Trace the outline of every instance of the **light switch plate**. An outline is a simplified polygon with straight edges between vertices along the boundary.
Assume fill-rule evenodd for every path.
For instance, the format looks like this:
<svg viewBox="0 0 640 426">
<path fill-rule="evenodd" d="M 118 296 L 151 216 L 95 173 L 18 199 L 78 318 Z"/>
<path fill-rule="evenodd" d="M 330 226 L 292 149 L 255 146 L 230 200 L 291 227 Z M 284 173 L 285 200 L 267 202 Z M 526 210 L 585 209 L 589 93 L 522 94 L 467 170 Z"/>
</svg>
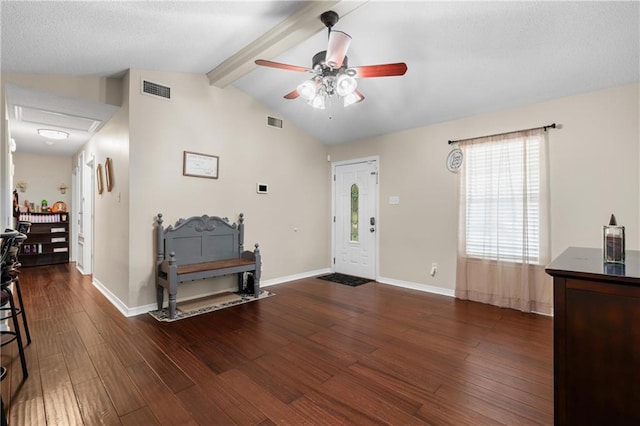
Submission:
<svg viewBox="0 0 640 426">
<path fill-rule="evenodd" d="M 398 196 L 390 196 L 389 199 L 389 204 L 394 205 L 400 204 L 400 197 Z"/>
</svg>

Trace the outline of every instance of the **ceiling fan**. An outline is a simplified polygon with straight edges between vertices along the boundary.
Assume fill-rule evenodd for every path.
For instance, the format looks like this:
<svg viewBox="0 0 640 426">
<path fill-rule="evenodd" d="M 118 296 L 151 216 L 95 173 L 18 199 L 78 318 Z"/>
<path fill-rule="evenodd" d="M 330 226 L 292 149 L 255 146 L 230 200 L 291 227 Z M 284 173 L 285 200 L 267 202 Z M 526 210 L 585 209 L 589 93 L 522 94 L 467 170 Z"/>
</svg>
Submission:
<svg viewBox="0 0 640 426">
<path fill-rule="evenodd" d="M 357 78 L 367 78 L 404 75 L 407 70 L 407 66 L 404 62 L 396 63 L 349 67 L 346 54 L 351 41 L 351 36 L 341 31 L 331 29 L 339 20 L 338 14 L 333 11 L 328 11 L 321 14 L 320 19 L 328 29 L 328 45 L 327 50 L 319 52 L 313 56 L 311 68 L 281 63 L 260 59 L 254 61 L 258 65 L 287 70 L 312 73 L 312 77 L 301 84 L 294 90 L 285 95 L 284 99 L 295 99 L 302 96 L 312 107 L 324 109 L 329 97 L 336 95 L 343 98 L 344 107 L 363 101 L 365 96 L 357 89 Z"/>
</svg>

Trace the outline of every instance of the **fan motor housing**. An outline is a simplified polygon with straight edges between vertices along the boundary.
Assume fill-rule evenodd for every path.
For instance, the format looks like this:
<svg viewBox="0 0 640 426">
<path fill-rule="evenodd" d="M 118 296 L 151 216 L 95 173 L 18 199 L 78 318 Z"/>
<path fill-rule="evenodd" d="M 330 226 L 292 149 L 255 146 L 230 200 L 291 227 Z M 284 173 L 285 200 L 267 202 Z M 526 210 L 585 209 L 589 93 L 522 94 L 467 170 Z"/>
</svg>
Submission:
<svg viewBox="0 0 640 426">
<path fill-rule="evenodd" d="M 322 13 L 320 17 L 320 20 L 324 23 L 327 28 L 331 28 L 332 27 L 337 23 L 339 19 L 339 14 L 334 11 L 327 11 L 323 13 Z"/>
<path fill-rule="evenodd" d="M 326 57 L 326 50 L 317 53 L 313 56 L 312 61 L 312 69 L 316 69 L 316 65 L 320 67 L 322 71 L 322 76 L 337 75 L 340 70 L 348 68 L 348 57 L 346 56 L 344 57 L 343 62 L 341 67 L 337 69 L 333 69 L 326 65 L 325 61 Z"/>
</svg>

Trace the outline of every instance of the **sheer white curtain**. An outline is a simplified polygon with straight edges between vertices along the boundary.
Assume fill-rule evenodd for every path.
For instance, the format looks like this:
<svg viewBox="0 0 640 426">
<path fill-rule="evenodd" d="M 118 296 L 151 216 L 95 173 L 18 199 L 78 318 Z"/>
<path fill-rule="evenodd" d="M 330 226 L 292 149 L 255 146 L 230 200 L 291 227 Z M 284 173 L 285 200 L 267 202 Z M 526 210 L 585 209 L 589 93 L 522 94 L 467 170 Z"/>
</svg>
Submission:
<svg viewBox="0 0 640 426">
<path fill-rule="evenodd" d="M 549 235 L 549 203 L 546 140 L 546 131 L 539 129 L 469 140 L 459 143 L 464 155 L 464 164 L 459 174 L 460 196 L 457 273 L 455 293 L 456 297 L 529 312 L 533 311 L 550 314 L 552 310 L 552 288 L 551 279 L 543 270 L 550 260 Z"/>
</svg>

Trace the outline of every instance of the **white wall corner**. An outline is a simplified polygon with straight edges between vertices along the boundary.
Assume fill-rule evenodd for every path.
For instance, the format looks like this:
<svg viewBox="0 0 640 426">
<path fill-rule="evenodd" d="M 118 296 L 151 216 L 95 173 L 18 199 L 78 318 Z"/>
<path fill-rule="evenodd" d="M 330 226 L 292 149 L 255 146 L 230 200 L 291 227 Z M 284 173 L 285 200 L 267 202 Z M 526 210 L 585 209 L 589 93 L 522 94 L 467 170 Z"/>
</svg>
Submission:
<svg viewBox="0 0 640 426">
<path fill-rule="evenodd" d="M 132 310 L 129 308 L 103 284 L 95 278 L 93 278 L 92 283 L 111 303 L 113 305 L 126 317 L 137 315 L 139 313 L 131 313 Z"/>
</svg>

